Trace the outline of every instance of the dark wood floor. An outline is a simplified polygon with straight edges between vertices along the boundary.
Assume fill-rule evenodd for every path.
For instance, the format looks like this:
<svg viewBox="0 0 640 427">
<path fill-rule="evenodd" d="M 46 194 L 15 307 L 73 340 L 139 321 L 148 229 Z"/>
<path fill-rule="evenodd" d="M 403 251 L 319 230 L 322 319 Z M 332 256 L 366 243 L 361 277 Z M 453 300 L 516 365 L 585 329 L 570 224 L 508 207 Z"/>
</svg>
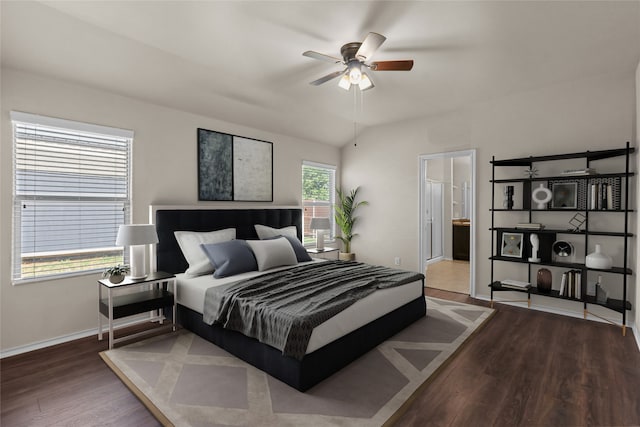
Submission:
<svg viewBox="0 0 640 427">
<path fill-rule="evenodd" d="M 640 355 L 632 334 L 622 337 L 619 328 L 604 324 L 497 304 L 495 317 L 482 328 L 418 395 L 396 426 L 607 426 L 640 425 Z M 158 422 L 115 376 L 98 356 L 98 352 L 106 349 L 106 342 L 91 337 L 0 360 L 1 426 L 103 426 L 158 426 Z M 444 291 L 428 290 L 430 296 L 486 305 L 483 301 L 473 300 L 467 296 Z"/>
</svg>

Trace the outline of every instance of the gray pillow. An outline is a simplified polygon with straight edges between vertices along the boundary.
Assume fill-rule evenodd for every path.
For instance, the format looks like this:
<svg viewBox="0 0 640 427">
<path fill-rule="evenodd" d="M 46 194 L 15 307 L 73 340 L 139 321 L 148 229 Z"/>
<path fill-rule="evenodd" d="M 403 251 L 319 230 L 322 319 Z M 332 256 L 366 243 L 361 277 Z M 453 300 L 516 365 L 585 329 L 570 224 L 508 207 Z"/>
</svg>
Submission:
<svg viewBox="0 0 640 427">
<path fill-rule="evenodd" d="M 282 237 L 288 240 L 292 247 L 296 256 L 298 262 L 312 261 L 311 257 L 308 253 L 306 249 L 302 244 L 297 237 L 292 237 L 288 235 L 285 235 L 276 237 L 264 240 L 269 240 L 276 239 Z"/>
<path fill-rule="evenodd" d="M 260 239 L 267 239 L 284 235 L 288 235 L 293 237 L 297 237 L 297 230 L 296 226 L 289 226 L 282 228 L 278 229 L 262 225 L 256 224 L 254 226 L 256 233 Z"/>
<path fill-rule="evenodd" d="M 296 255 L 290 243 L 285 238 L 281 237 L 276 239 L 264 240 L 252 240 L 247 242 L 253 252 L 257 261 L 259 271 L 264 271 L 278 266 L 295 265 L 297 264 L 297 260 Z"/>
<path fill-rule="evenodd" d="M 185 273 L 190 276 L 197 276 L 207 274 L 213 272 L 215 268 L 201 248 L 202 244 L 218 243 L 235 239 L 236 235 L 236 228 L 229 228 L 221 230 L 208 232 L 178 231 L 174 232 L 176 239 L 189 266 Z"/>
<path fill-rule="evenodd" d="M 254 255 L 251 249 L 244 240 L 230 240 L 232 241 L 218 243 L 206 244 L 200 245 L 210 260 L 216 267 L 213 277 L 218 278 L 226 277 L 259 269 Z"/>
</svg>

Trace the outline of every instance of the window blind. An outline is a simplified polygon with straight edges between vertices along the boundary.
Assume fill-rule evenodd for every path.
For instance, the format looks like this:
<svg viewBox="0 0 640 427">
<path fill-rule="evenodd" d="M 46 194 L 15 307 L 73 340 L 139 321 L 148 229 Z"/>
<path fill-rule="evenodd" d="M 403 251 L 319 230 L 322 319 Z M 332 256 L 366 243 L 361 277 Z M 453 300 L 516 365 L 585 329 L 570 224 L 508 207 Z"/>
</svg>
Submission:
<svg viewBox="0 0 640 427">
<path fill-rule="evenodd" d="M 335 240 L 335 220 L 334 216 L 335 194 L 335 166 L 312 162 L 307 161 L 303 161 L 302 169 L 303 191 L 303 207 L 304 211 L 303 220 L 303 235 L 305 244 L 314 244 L 316 240 L 314 231 L 309 228 L 312 217 L 326 217 L 330 219 L 331 227 L 329 231 L 329 240 Z"/>
<path fill-rule="evenodd" d="M 13 278 L 14 282 L 99 270 L 124 261 L 122 248 L 114 246 L 119 226 L 129 222 L 130 202 L 130 158 L 133 133 L 129 131 L 22 113 L 12 112 L 14 143 L 14 187 Z"/>
</svg>

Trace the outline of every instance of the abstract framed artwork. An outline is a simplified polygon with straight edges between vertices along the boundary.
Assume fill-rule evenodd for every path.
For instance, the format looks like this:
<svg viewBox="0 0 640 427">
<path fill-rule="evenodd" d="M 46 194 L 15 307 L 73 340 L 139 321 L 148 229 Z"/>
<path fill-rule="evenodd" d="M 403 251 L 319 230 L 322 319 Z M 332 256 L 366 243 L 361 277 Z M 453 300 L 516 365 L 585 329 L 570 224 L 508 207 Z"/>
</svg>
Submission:
<svg viewBox="0 0 640 427">
<path fill-rule="evenodd" d="M 578 186 L 577 182 L 566 182 L 562 183 L 554 183 L 551 189 L 552 193 L 551 208 L 556 209 L 576 209 L 578 204 Z"/>
<path fill-rule="evenodd" d="M 506 257 L 522 258 L 523 248 L 523 233 L 515 233 L 505 232 L 502 233 L 501 252 L 500 251 L 501 256 Z"/>
<path fill-rule="evenodd" d="M 254 201 L 273 202 L 273 144 L 269 142 L 198 128 L 198 201 Z"/>
</svg>

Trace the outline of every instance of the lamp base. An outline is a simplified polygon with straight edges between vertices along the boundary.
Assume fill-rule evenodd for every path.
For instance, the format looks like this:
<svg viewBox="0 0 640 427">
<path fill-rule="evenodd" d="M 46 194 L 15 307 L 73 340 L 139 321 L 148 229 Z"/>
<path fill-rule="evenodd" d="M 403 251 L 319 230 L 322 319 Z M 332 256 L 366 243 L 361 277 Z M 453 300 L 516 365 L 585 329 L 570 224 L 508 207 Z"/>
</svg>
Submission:
<svg viewBox="0 0 640 427">
<path fill-rule="evenodd" d="M 145 256 L 146 254 L 145 245 L 131 245 L 130 248 L 130 278 L 135 280 L 142 279 L 147 277 Z"/>
<path fill-rule="evenodd" d="M 324 249 L 324 235 L 323 230 L 316 230 L 316 249 L 319 251 L 323 251 Z"/>
</svg>

